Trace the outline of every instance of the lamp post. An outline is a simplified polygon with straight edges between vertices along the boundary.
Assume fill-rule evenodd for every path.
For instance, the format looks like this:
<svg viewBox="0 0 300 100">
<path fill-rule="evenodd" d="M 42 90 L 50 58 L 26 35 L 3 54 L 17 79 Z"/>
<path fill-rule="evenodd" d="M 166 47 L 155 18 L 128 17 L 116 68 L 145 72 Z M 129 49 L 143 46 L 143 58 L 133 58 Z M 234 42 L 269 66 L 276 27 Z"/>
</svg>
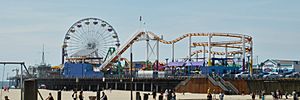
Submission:
<svg viewBox="0 0 300 100">
<path fill-rule="evenodd" d="M 75 91 L 79 90 L 78 89 L 79 78 L 77 76 L 76 79 L 76 87 Z"/>
<path fill-rule="evenodd" d="M 164 59 L 166 60 L 166 64 L 168 67 L 168 58 Z"/>
<path fill-rule="evenodd" d="M 106 87 L 104 86 L 106 86 L 105 77 L 103 77 L 102 80 L 103 84 L 104 82 L 103 89 L 103 91 Z"/>
<path fill-rule="evenodd" d="M 130 66 L 130 70 L 131 82 L 131 90 L 130 88 L 131 94 L 131 100 L 133 100 L 133 92 L 132 94 L 133 90 L 133 80 L 132 69 L 133 65 L 132 67 L 133 63 L 133 59 L 132 56 L 133 58 L 132 49 L 132 45 L 130 48 L 130 64 L 131 62 Z"/>
</svg>

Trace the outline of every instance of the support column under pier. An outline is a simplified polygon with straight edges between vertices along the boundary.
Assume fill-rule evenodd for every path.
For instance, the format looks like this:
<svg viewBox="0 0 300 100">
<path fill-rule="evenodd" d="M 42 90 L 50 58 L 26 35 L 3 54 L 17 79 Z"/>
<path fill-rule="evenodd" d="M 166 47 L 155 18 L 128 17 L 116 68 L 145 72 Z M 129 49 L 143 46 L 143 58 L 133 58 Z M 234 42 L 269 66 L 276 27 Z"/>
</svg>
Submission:
<svg viewBox="0 0 300 100">
<path fill-rule="evenodd" d="M 124 90 L 128 89 L 127 88 L 127 83 L 125 81 L 124 85 L 125 84 Z"/>
<path fill-rule="evenodd" d="M 143 83 L 143 85 L 142 90 L 145 91 L 145 83 Z"/>
<path fill-rule="evenodd" d="M 106 82 L 106 86 L 105 86 L 107 90 L 108 88 L 108 82 Z"/>
<path fill-rule="evenodd" d="M 153 91 L 153 83 L 151 83 L 151 89 L 149 90 Z"/>
<path fill-rule="evenodd" d="M 135 92 L 137 89 L 137 83 L 135 83 Z"/>
</svg>

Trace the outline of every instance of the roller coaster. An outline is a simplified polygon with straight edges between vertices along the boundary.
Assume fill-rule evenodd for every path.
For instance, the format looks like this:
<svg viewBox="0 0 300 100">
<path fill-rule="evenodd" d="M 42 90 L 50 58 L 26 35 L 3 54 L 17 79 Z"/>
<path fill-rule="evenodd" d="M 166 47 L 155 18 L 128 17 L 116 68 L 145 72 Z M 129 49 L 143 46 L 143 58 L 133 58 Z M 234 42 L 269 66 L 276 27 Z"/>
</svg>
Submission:
<svg viewBox="0 0 300 100">
<path fill-rule="evenodd" d="M 184 58 L 183 62 L 197 62 L 191 57 L 196 56 L 198 62 L 198 54 L 203 54 L 202 61 L 204 66 L 214 66 L 215 61 L 211 61 L 218 55 L 220 60 L 221 59 L 225 60 L 227 64 L 229 59 L 237 59 L 241 64 L 243 70 L 249 70 L 252 74 L 253 52 L 253 44 L 252 37 L 247 35 L 232 33 L 187 33 L 173 40 L 167 41 L 162 38 L 154 33 L 150 31 L 138 31 L 128 40 L 124 44 L 120 46 L 119 39 L 117 33 L 112 26 L 103 20 L 96 18 L 88 18 L 79 21 L 72 25 L 68 31 L 66 35 L 64 40 L 62 52 L 63 52 L 62 59 L 62 63 L 66 60 L 69 62 L 84 62 L 89 61 L 89 62 L 97 65 L 99 67 L 93 67 L 93 71 L 106 71 L 111 69 L 117 63 L 122 60 L 126 60 L 127 65 L 132 64 L 125 58 L 121 58 L 122 54 L 130 48 L 135 43 L 141 41 L 155 41 L 157 42 L 156 46 L 157 50 L 156 54 L 157 58 L 156 61 L 159 61 L 159 43 L 167 45 L 172 45 L 172 62 L 176 62 L 175 59 L 175 44 L 185 39 L 189 39 L 189 49 L 187 57 Z M 203 48 L 196 50 L 192 51 L 191 47 L 198 47 Z M 222 40 L 214 41 L 213 40 L 215 37 L 222 38 Z M 200 41 L 200 38 L 206 38 L 208 41 Z M 192 41 L 192 38 L 196 38 L 197 41 Z M 148 56 L 148 48 L 147 50 L 147 58 Z M 149 60 L 146 58 L 146 62 Z M 156 70 L 153 67 L 152 70 Z"/>
</svg>

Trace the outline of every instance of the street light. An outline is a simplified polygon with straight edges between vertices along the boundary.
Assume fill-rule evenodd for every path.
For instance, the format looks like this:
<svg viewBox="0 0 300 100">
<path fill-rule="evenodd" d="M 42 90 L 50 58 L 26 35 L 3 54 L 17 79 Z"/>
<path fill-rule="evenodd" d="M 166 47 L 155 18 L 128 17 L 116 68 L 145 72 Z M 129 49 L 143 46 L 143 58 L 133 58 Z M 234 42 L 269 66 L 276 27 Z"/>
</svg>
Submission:
<svg viewBox="0 0 300 100">
<path fill-rule="evenodd" d="M 133 92 L 132 94 L 133 88 L 133 80 L 132 69 L 133 65 L 132 67 L 133 63 L 133 59 L 132 56 L 133 58 L 132 49 L 132 45 L 130 48 L 130 64 L 131 62 L 130 66 L 130 70 L 131 82 L 131 100 L 133 100 Z"/>
<path fill-rule="evenodd" d="M 79 90 L 78 89 L 79 78 L 77 76 L 76 79 L 76 87 L 75 91 Z"/>
<path fill-rule="evenodd" d="M 105 76 L 104 78 L 103 76 L 102 80 L 104 84 L 103 87 L 103 91 L 106 87 Z"/>
</svg>

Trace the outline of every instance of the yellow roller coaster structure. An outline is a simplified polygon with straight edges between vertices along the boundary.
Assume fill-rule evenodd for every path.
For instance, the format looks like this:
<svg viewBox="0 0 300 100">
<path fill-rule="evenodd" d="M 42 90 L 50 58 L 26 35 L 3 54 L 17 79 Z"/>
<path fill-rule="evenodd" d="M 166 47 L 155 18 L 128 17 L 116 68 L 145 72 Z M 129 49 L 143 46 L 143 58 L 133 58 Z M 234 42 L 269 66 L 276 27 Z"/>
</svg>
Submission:
<svg viewBox="0 0 300 100">
<path fill-rule="evenodd" d="M 102 70 L 104 70 L 111 67 L 112 63 L 116 62 L 125 51 L 131 46 L 140 38 L 146 35 L 146 36 L 152 38 L 150 39 L 155 40 L 164 44 L 168 44 L 172 45 L 172 60 L 174 60 L 174 44 L 186 38 L 189 38 L 189 53 L 188 57 L 190 61 L 192 56 L 199 53 L 208 54 L 207 63 L 208 66 L 211 66 L 211 61 L 212 55 L 225 55 L 225 59 L 229 56 L 237 55 L 241 55 L 242 62 L 243 66 L 243 70 L 245 68 L 246 58 L 246 56 L 249 56 L 248 63 L 249 61 L 250 66 L 248 70 L 252 73 L 253 53 L 253 44 L 252 37 L 247 35 L 231 33 L 188 33 L 181 36 L 173 40 L 169 41 L 164 40 L 154 33 L 149 31 L 141 31 L 143 32 L 138 32 L 131 37 L 128 41 L 117 50 L 103 63 L 101 65 L 99 68 Z M 235 38 L 235 40 L 222 41 L 212 42 L 212 41 L 213 36 L 214 37 Z M 209 41 L 201 42 L 192 42 L 191 39 L 193 37 L 207 37 Z M 213 51 L 212 49 L 213 47 L 224 48 L 225 48 L 225 51 Z M 203 50 L 197 50 L 192 52 L 190 47 L 203 47 Z M 236 49 L 233 51 L 228 51 L 228 48 Z M 206 51 L 205 47 L 209 48 Z"/>
</svg>

